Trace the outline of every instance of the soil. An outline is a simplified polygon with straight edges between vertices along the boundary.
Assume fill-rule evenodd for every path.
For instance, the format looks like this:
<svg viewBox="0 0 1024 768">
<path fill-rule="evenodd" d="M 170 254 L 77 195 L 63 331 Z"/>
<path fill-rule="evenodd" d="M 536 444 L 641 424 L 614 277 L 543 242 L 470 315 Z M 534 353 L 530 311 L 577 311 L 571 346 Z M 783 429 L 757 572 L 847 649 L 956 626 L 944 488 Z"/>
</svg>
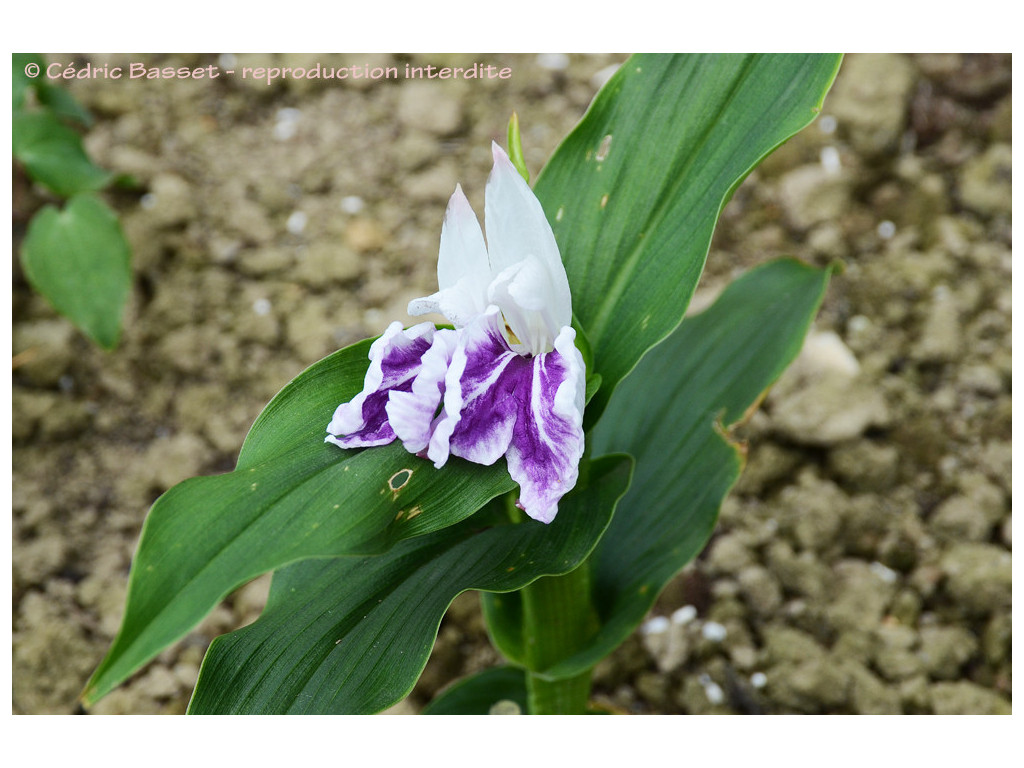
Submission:
<svg viewBox="0 0 1024 768">
<path fill-rule="evenodd" d="M 1004 713 L 1011 707 L 1011 64 L 1009 55 L 871 55 L 847 56 L 821 118 L 769 158 L 739 189 L 723 214 L 695 306 L 700 307 L 740 271 L 771 258 L 792 254 L 814 264 L 842 263 L 804 351 L 747 426 L 749 463 L 704 554 L 668 585 L 644 626 L 595 672 L 595 700 L 632 713 Z M 414 298 L 434 291 L 438 229 L 447 198 L 460 180 L 478 211 L 490 162 L 489 141 L 501 138 L 510 112 L 519 111 L 528 166 L 538 170 L 624 55 L 159 55 L 48 55 L 49 61 L 152 67 L 333 66 L 469 66 L 475 61 L 511 68 L 509 79 L 450 81 L 419 79 L 278 80 L 80 79 L 66 85 L 98 118 L 85 143 L 97 164 L 132 177 L 137 185 L 107 193 L 133 247 L 134 286 L 121 345 L 111 354 L 96 349 L 29 289 L 15 261 L 13 280 L 13 706 L 15 713 L 68 713 L 119 626 L 129 565 L 146 510 L 159 494 L 187 477 L 230 470 L 247 429 L 264 404 L 298 372 L 339 347 L 380 332 Z M 184 639 L 92 709 L 92 713 L 183 713 L 206 646 L 213 637 L 256 619 L 270 584 L 265 576 L 236 592 Z M 459 597 L 442 623 L 435 652 L 412 696 L 392 711 L 413 712 L 453 678 L 499 662 L 487 641 L 474 594 Z M 15 168 L 14 249 L 30 216 L 47 198 Z"/>
</svg>

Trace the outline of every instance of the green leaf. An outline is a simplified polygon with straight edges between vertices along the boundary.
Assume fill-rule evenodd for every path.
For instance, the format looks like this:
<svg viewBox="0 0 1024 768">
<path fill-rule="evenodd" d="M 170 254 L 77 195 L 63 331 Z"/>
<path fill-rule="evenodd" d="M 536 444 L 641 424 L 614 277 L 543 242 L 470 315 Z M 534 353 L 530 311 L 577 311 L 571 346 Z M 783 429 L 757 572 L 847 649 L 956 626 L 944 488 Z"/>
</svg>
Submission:
<svg viewBox="0 0 1024 768">
<path fill-rule="evenodd" d="M 88 336 L 105 349 L 113 349 L 119 341 L 123 311 L 131 289 L 130 249 L 116 216 L 103 202 L 91 195 L 75 195 L 62 211 L 47 205 L 33 217 L 22 245 L 21 258 L 26 276 L 33 287 L 50 301 L 56 310 L 67 317 Z"/>
<path fill-rule="evenodd" d="M 42 74 L 47 66 L 45 61 L 39 54 L 25 53 L 12 53 L 12 108 L 15 113 L 24 108 L 28 92 L 37 86 L 38 77 L 29 77 L 26 70 L 30 65 L 38 68 L 36 72 Z"/>
<path fill-rule="evenodd" d="M 396 443 L 369 451 L 346 451 L 324 443 L 325 428 L 337 404 L 351 399 L 362 387 L 369 341 L 336 352 L 305 371 L 276 396 L 253 426 L 237 469 L 226 475 L 188 479 L 161 496 L 148 514 L 130 575 L 125 616 L 117 638 L 82 695 L 86 704 L 95 702 L 170 644 L 186 634 L 229 592 L 256 576 L 304 558 L 381 552 L 405 538 L 423 535 L 465 519 L 491 499 L 514 488 L 503 462 L 489 468 L 453 458 L 440 472 Z"/>
<path fill-rule="evenodd" d="M 646 351 L 666 337 L 681 321 L 704 264 L 717 217 L 736 186 L 764 156 L 813 120 L 838 69 L 840 57 L 833 55 L 683 55 L 647 54 L 632 56 L 601 90 L 581 122 L 558 148 L 537 179 L 535 191 L 544 206 L 561 251 L 572 290 L 574 310 L 589 337 L 603 385 L 588 411 L 588 425 L 594 423 L 620 380 L 630 372 Z"/>
<path fill-rule="evenodd" d="M 679 329 L 639 364 L 636 370 L 623 382 L 590 439 L 592 452 L 629 451 L 637 461 L 634 481 L 590 561 L 596 605 L 603 625 L 590 646 L 547 671 L 553 677 L 569 676 L 594 665 L 624 640 L 641 622 L 665 584 L 706 545 L 715 524 L 720 504 L 742 469 L 744 449 L 728 438 L 730 426 L 742 420 L 796 355 L 823 298 L 831 270 L 819 270 L 792 260 L 779 260 L 750 271 L 728 287 L 710 309 L 683 322 Z"/>
<path fill-rule="evenodd" d="M 80 136 L 73 130 L 62 123 L 56 115 L 48 111 L 34 112 L 18 112 L 13 115 L 12 128 L 13 152 L 15 159 L 22 163 L 31 177 L 61 197 L 69 197 L 77 193 L 97 190 L 103 187 L 113 178 L 113 174 L 97 167 L 89 159 L 84 150 Z"/>
<path fill-rule="evenodd" d="M 69 91 L 41 80 L 36 85 L 36 90 L 41 104 L 47 107 L 56 115 L 79 123 L 86 128 L 90 127 L 95 123 L 91 113 L 74 98 Z"/>
<path fill-rule="evenodd" d="M 548 526 L 532 520 L 513 525 L 497 503 L 458 525 L 407 541 L 376 557 L 305 560 L 276 572 L 265 611 L 256 623 L 215 640 L 204 661 L 190 708 L 191 713 L 349 713 L 381 711 L 409 693 L 427 661 L 441 618 L 451 601 L 466 589 L 501 591 L 516 590 L 544 575 L 560 574 L 573 570 L 590 553 L 608 523 L 615 504 L 628 487 L 632 461 L 622 455 L 583 463 L 580 485 L 562 500 L 558 517 Z"/>
<path fill-rule="evenodd" d="M 509 666 L 501 666 L 488 669 L 459 681 L 443 692 L 422 710 L 423 715 L 490 715 L 492 707 L 500 702 L 513 702 L 522 714 L 527 711 L 527 694 L 525 672 L 521 669 Z"/>
</svg>

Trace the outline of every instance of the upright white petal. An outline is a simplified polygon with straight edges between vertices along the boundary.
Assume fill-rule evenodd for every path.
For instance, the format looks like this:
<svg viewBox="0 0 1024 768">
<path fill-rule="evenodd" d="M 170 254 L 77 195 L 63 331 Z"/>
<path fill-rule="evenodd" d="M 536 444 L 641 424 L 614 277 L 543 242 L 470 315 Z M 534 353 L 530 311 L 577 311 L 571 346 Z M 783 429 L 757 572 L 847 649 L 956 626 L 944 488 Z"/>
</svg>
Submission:
<svg viewBox="0 0 1024 768">
<path fill-rule="evenodd" d="M 488 252 L 492 276 L 498 276 L 508 268 L 525 261 L 532 256 L 543 269 L 544 279 L 529 281 L 543 294 L 537 297 L 537 302 L 548 308 L 549 317 L 541 319 L 548 327 L 549 347 L 563 327 L 571 325 L 572 312 L 569 285 L 554 236 L 539 200 L 499 146 L 493 142 L 494 166 L 487 183 L 485 198 L 485 222 Z M 528 309 L 523 304 L 523 296 L 515 301 L 520 309 Z"/>
<path fill-rule="evenodd" d="M 487 289 L 491 276 L 488 255 L 480 225 L 460 185 L 457 185 L 446 210 L 441 235 L 438 262 L 438 277 L 439 291 L 431 296 L 413 300 L 408 307 L 409 315 L 421 315 L 430 312 L 440 313 L 457 327 L 463 327 L 485 310 Z"/>
</svg>

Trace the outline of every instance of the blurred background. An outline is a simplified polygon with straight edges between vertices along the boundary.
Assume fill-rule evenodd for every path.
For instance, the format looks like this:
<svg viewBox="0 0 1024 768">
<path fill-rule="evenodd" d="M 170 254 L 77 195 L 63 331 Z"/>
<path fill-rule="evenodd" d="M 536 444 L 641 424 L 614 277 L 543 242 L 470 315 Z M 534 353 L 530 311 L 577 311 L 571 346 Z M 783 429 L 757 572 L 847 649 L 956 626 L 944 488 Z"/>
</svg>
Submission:
<svg viewBox="0 0 1024 768">
<path fill-rule="evenodd" d="M 645 625 L 596 671 L 595 698 L 624 712 L 646 713 L 999 713 L 1011 710 L 1011 60 L 1009 55 L 848 55 L 819 120 L 767 159 L 740 187 L 723 213 L 692 311 L 699 310 L 740 271 L 788 254 L 819 265 L 843 262 L 803 352 L 746 428 L 748 464 L 706 552 L 668 586 Z M 110 354 L 97 349 L 29 288 L 16 259 L 13 271 L 13 705 L 15 713 L 68 713 L 119 627 L 130 561 L 147 508 L 161 492 L 190 476 L 229 471 L 251 421 L 281 387 L 316 359 L 403 320 L 408 300 L 435 291 L 437 249 L 444 206 L 458 181 L 481 212 L 492 138 L 503 142 L 509 114 L 519 112 L 526 160 L 534 175 L 626 55 L 47 54 L 47 62 L 145 67 L 376 67 L 492 65 L 511 69 L 508 79 L 351 78 L 347 79 L 88 79 L 61 82 L 97 119 L 84 141 L 93 162 L 137 181 L 103 195 L 118 213 L 132 249 L 134 283 L 120 346 Z M 192 633 L 92 709 L 96 713 L 182 713 L 209 640 L 257 618 L 270 584 L 265 576 L 233 594 Z M 434 655 L 414 693 L 393 711 L 413 712 L 450 680 L 496 663 L 473 593 L 458 597 L 442 624 Z M 49 199 L 14 165 L 13 231 L 16 254 L 29 217 Z"/>
</svg>

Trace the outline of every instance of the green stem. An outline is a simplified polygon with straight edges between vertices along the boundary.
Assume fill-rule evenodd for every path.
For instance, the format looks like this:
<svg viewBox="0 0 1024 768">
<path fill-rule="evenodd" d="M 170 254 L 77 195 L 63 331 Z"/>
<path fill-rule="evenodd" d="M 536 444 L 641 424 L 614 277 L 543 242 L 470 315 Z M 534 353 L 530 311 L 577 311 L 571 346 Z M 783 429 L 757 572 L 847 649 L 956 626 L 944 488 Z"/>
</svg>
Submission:
<svg viewBox="0 0 1024 768">
<path fill-rule="evenodd" d="M 570 656 L 592 637 L 598 625 L 591 603 L 590 568 L 585 561 L 581 566 L 568 574 L 541 578 L 521 590 L 527 661 L 529 670 L 543 670 Z M 527 679 L 529 711 L 533 714 L 585 714 L 590 691 L 591 673 L 588 669 L 578 676 L 561 679 L 548 679 L 528 670 Z"/>
</svg>

